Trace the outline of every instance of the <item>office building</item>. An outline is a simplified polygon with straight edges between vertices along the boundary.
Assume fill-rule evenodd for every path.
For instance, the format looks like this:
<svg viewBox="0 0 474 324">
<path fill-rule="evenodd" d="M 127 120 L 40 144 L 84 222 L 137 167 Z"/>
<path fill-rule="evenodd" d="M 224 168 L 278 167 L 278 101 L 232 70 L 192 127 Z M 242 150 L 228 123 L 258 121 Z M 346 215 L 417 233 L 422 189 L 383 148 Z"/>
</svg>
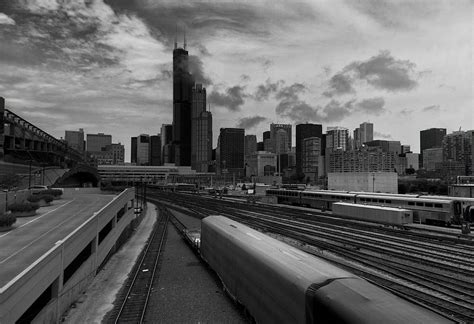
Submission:
<svg viewBox="0 0 474 324">
<path fill-rule="evenodd" d="M 137 137 L 131 137 L 131 158 L 130 162 L 133 164 L 136 164 L 137 162 Z"/>
<path fill-rule="evenodd" d="M 435 171 L 440 169 L 443 161 L 443 148 L 441 147 L 439 148 L 434 148 L 426 149 L 422 152 L 423 156 L 423 168 L 427 171 Z"/>
<path fill-rule="evenodd" d="M 162 124 L 161 131 L 161 139 L 162 155 L 161 153 L 162 160 L 162 164 L 173 163 L 174 163 L 174 151 L 172 146 L 173 136 L 173 129 L 172 125 L 168 124 Z"/>
<path fill-rule="evenodd" d="M 137 137 L 137 159 L 136 164 L 139 165 L 145 166 L 150 165 L 150 136 L 147 134 L 142 134 Z"/>
<path fill-rule="evenodd" d="M 401 154 L 407 153 L 411 152 L 411 148 L 410 145 L 401 145 Z"/>
<path fill-rule="evenodd" d="M 302 165 L 302 171 L 305 175 L 305 179 L 313 181 L 317 180 L 320 175 L 319 164 L 321 157 L 321 137 L 308 137 L 303 140 Z"/>
<path fill-rule="evenodd" d="M 277 166 L 277 155 L 274 153 L 262 151 L 257 151 L 247 156 L 246 171 L 246 176 L 251 177 L 257 176 L 258 177 L 270 176 L 274 176 Z"/>
<path fill-rule="evenodd" d="M 352 151 L 343 151 L 342 149 L 330 152 L 327 158 L 327 173 L 354 172 L 393 172 L 396 170 L 398 153 L 390 152 L 385 152 L 378 147 L 370 148 Z"/>
<path fill-rule="evenodd" d="M 377 140 L 376 140 L 374 140 L 369 142 L 365 142 L 366 147 L 378 147 L 384 152 L 389 152 L 394 153 L 397 155 L 401 153 L 401 145 L 400 141 Z"/>
<path fill-rule="evenodd" d="M 257 152 L 257 142 L 256 135 L 245 135 L 245 141 L 244 145 L 245 157 L 249 156 Z"/>
<path fill-rule="evenodd" d="M 211 112 L 206 110 L 206 89 L 200 84 L 196 84 L 192 89 L 192 103 L 191 126 L 192 127 L 191 134 L 191 168 L 199 172 L 208 172 L 210 163 L 212 159 L 212 116 Z"/>
<path fill-rule="evenodd" d="M 302 169 L 303 161 L 302 163 L 303 147 L 303 143 L 304 139 L 314 137 L 320 137 L 321 141 L 320 145 L 322 146 L 322 125 L 318 124 L 311 124 L 307 123 L 305 124 L 300 124 L 296 125 L 296 169 L 298 174 L 301 174 L 303 172 Z M 321 153 L 323 152 L 325 151 L 321 151 Z"/>
<path fill-rule="evenodd" d="M 112 137 L 113 136 L 102 133 L 97 133 L 99 134 L 87 134 L 86 139 L 87 137 L 86 147 L 87 145 L 87 151 L 90 152 L 99 152 L 103 150 L 107 145 L 111 145 L 112 143 Z"/>
<path fill-rule="evenodd" d="M 265 151 L 264 143 L 262 140 L 261 142 L 257 142 L 257 150 L 255 151 Z"/>
<path fill-rule="evenodd" d="M 162 165 L 161 158 L 162 151 L 161 144 L 161 135 L 153 135 L 151 136 L 150 137 L 150 164 L 148 165 L 154 166 L 158 166 Z"/>
<path fill-rule="evenodd" d="M 221 128 L 218 143 L 218 148 L 216 153 L 218 172 L 221 174 L 233 174 L 240 177 L 243 176 L 244 166 L 244 152 L 245 130 L 241 128 Z"/>
<path fill-rule="evenodd" d="M 278 154 L 287 153 L 291 151 L 292 143 L 292 124 L 273 124 L 273 122 L 270 126 L 270 137 L 272 145 L 272 151 Z"/>
<path fill-rule="evenodd" d="M 82 128 L 81 128 L 77 131 L 72 131 L 66 130 L 65 133 L 65 140 L 69 146 L 70 147 L 80 152 L 84 152 L 85 151 L 84 132 Z"/>
<path fill-rule="evenodd" d="M 446 162 L 446 166 L 457 164 L 459 165 L 451 169 L 456 170 L 451 175 L 462 176 L 471 175 L 472 171 L 472 147 L 473 137 L 474 131 L 456 131 L 445 136 L 442 142 L 443 152 L 443 161 Z"/>
<path fill-rule="evenodd" d="M 420 131 L 420 162 L 423 166 L 423 151 L 427 149 L 434 148 L 438 148 L 443 147 L 443 139 L 446 134 L 446 128 L 432 128 Z"/>
<path fill-rule="evenodd" d="M 191 166 L 191 132 L 192 88 L 194 84 L 193 76 L 189 73 L 188 54 L 185 41 L 182 48 L 178 48 L 176 40 L 173 52 L 173 141 L 175 157 L 174 161 L 177 166 Z"/>
<path fill-rule="evenodd" d="M 336 126 L 334 127 L 328 127 L 326 134 L 326 150 L 332 151 L 337 150 L 341 150 L 345 151 L 348 150 L 349 137 L 349 133 L 348 129 L 343 127 Z"/>
<path fill-rule="evenodd" d="M 359 127 L 360 131 L 360 146 L 361 146 L 365 143 L 371 141 L 373 141 L 373 124 L 371 123 L 365 122 L 359 125 L 361 126 Z"/>
</svg>

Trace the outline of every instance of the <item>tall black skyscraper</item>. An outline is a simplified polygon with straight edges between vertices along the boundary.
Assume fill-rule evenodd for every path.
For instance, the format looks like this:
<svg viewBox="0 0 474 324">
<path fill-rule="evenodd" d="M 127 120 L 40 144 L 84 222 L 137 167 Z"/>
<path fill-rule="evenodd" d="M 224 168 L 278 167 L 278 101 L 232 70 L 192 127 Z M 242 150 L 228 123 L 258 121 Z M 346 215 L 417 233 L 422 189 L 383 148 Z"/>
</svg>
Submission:
<svg viewBox="0 0 474 324">
<path fill-rule="evenodd" d="M 443 139 L 446 135 L 446 128 L 431 128 L 424 130 L 420 131 L 420 166 L 423 166 L 423 150 L 433 148 L 439 148 L 443 147 Z"/>
<path fill-rule="evenodd" d="M 189 71 L 188 62 L 188 52 L 186 49 L 186 39 L 184 39 L 183 48 L 179 48 L 175 40 L 175 47 L 173 51 L 173 143 L 175 151 L 175 164 L 178 166 L 191 166 L 191 120 L 192 98 L 192 88 L 194 84 L 193 78 Z"/>
<path fill-rule="evenodd" d="M 296 125 L 296 163 L 297 173 L 302 173 L 302 167 L 303 145 L 304 139 L 312 137 L 318 137 L 322 139 L 322 125 L 318 124 L 311 124 L 308 123 Z"/>
</svg>

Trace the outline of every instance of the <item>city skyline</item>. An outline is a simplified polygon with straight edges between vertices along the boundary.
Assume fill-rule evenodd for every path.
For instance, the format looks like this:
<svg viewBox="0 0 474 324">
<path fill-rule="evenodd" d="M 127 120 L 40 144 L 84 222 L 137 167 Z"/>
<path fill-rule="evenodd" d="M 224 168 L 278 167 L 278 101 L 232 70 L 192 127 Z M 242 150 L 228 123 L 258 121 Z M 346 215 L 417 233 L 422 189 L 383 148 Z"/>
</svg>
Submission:
<svg viewBox="0 0 474 324">
<path fill-rule="evenodd" d="M 8 107 L 58 138 L 67 130 L 84 129 L 85 133 L 107 133 L 126 146 L 126 161 L 130 160 L 130 138 L 140 133 L 157 134 L 162 124 L 172 123 L 172 52 L 178 23 L 178 44 L 183 44 L 182 33 L 186 29 L 191 71 L 196 81 L 206 87 L 213 117 L 214 144 L 222 127 L 243 127 L 246 134 L 256 134 L 259 142 L 271 123 L 295 125 L 305 121 L 322 124 L 324 132 L 329 126 L 342 126 L 353 130 L 366 120 L 374 124 L 374 139 L 398 140 L 419 152 L 419 130 L 435 127 L 446 128 L 448 133 L 458 129 L 473 129 L 472 52 L 470 35 L 472 3 L 468 1 L 360 2 L 345 1 L 325 2 L 276 2 L 270 9 L 265 2 L 190 2 L 186 4 L 148 1 L 100 1 L 70 2 L 37 0 L 0 5 L 0 38 L 5 45 L 0 50 L 0 92 L 6 99 Z"/>
</svg>

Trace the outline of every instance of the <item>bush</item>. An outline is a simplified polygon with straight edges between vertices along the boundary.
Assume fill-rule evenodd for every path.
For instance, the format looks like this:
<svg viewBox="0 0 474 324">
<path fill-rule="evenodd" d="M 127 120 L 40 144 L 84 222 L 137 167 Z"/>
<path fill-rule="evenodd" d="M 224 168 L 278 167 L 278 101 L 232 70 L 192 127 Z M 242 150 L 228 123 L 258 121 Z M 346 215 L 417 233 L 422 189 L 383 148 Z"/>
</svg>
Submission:
<svg viewBox="0 0 474 324">
<path fill-rule="evenodd" d="M 0 215 L 0 227 L 6 227 L 10 226 L 16 222 L 16 218 L 14 215 L 10 214 L 6 214 L 4 215 Z"/>
<path fill-rule="evenodd" d="M 38 209 L 39 208 L 39 204 L 37 203 L 15 203 L 8 206 L 8 210 L 12 211 L 13 212 L 23 212 L 34 211 Z"/>
<path fill-rule="evenodd" d="M 53 195 L 45 194 L 35 194 L 37 195 L 32 195 L 27 198 L 28 201 L 34 203 L 36 203 L 42 200 L 44 200 L 47 204 L 51 203 L 54 199 Z"/>
</svg>

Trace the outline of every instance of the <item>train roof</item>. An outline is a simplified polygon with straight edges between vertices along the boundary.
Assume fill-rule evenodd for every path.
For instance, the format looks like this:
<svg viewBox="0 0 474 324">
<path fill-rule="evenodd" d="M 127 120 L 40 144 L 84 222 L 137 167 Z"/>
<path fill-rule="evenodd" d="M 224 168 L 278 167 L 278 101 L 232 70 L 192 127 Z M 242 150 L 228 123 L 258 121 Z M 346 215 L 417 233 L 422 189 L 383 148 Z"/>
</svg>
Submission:
<svg viewBox="0 0 474 324">
<path fill-rule="evenodd" d="M 264 255 L 269 268 L 277 270 L 282 273 L 290 273 L 299 278 L 304 288 L 316 282 L 323 283 L 329 278 L 342 277 L 358 277 L 323 260 L 291 246 L 242 224 L 223 216 L 208 216 L 202 220 L 202 229 L 201 233 L 202 241 L 202 245 L 206 244 L 206 228 L 210 227 L 219 230 L 228 237 L 232 237 L 232 241 L 249 253 L 257 255 Z"/>
<path fill-rule="evenodd" d="M 373 199 L 380 198 L 393 200 L 400 201 L 421 202 L 426 202 L 431 203 L 429 202 L 435 203 L 433 202 L 440 203 L 444 203 L 444 204 L 452 202 L 452 200 L 446 199 L 429 199 L 421 197 L 413 197 L 393 196 L 387 196 L 367 195 L 357 195 L 357 198 L 366 198 Z"/>
<path fill-rule="evenodd" d="M 364 208 L 373 210 L 390 211 L 409 212 L 412 210 L 394 207 L 390 207 L 374 205 L 362 204 L 349 203 L 341 202 L 337 202 L 332 204 L 335 205 L 344 206 L 348 206 Z"/>
</svg>

